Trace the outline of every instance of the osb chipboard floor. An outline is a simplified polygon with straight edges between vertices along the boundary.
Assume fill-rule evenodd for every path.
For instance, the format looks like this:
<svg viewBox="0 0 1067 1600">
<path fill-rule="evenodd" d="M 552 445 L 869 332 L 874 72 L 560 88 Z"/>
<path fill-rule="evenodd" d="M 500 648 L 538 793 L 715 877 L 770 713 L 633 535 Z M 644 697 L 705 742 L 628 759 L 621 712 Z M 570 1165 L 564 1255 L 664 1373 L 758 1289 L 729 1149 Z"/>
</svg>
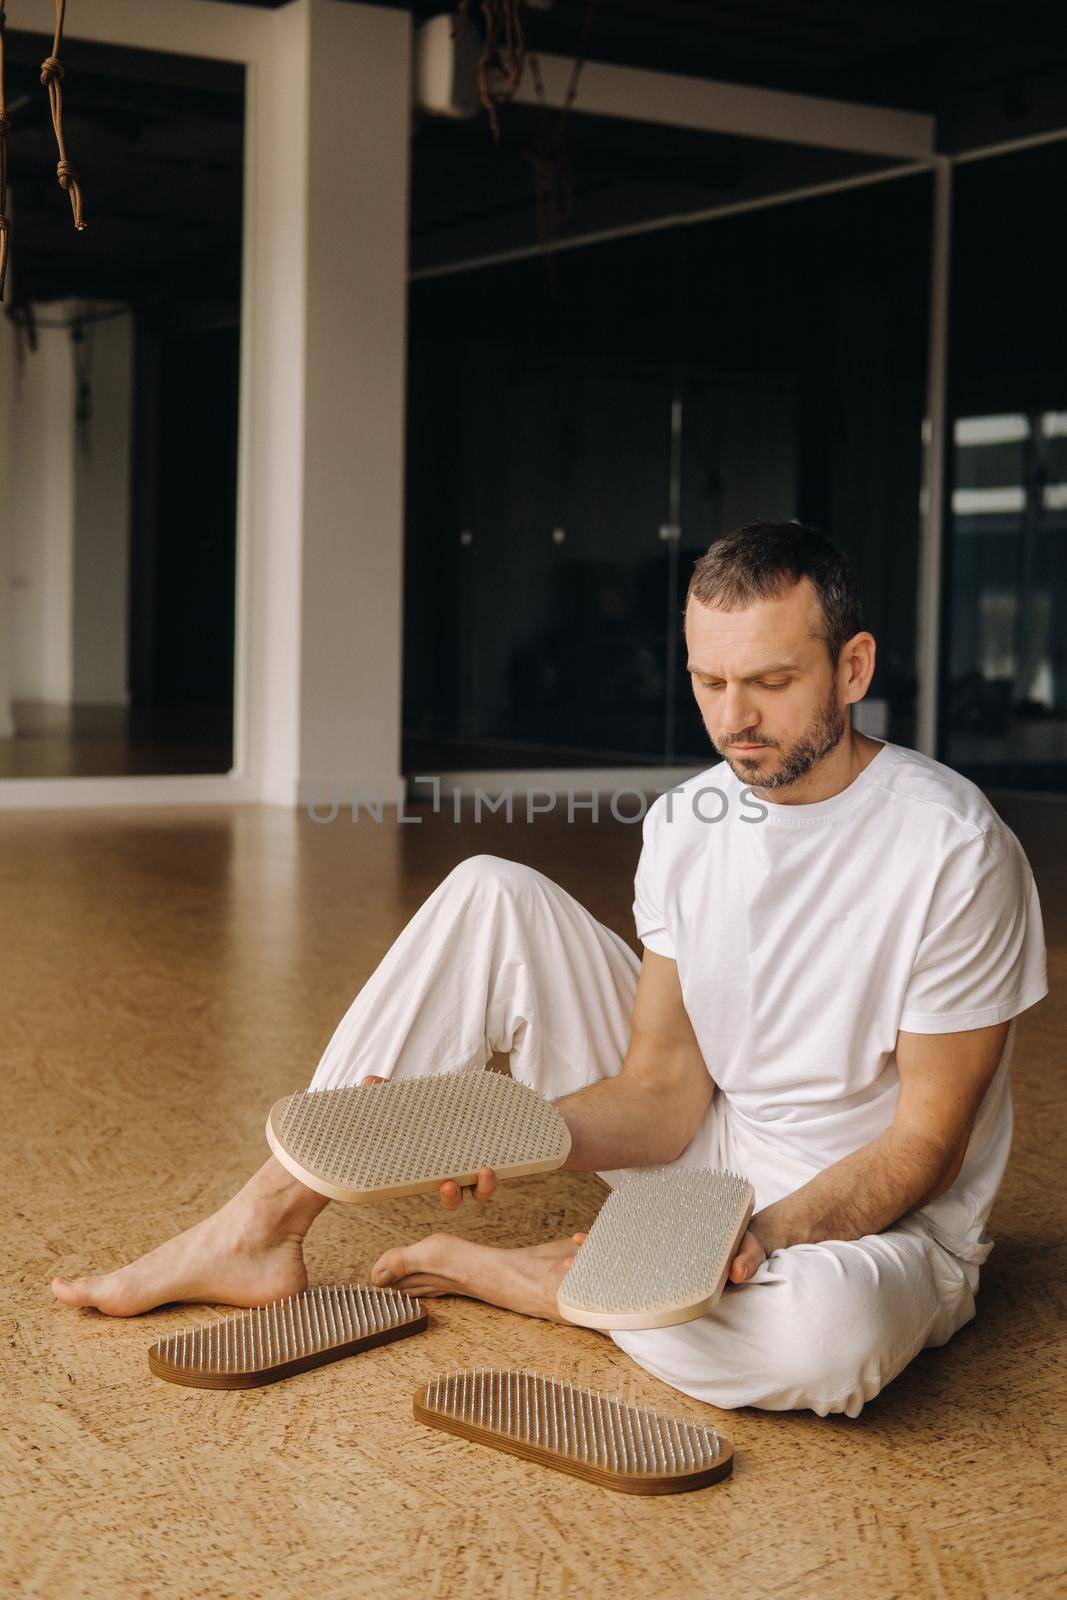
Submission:
<svg viewBox="0 0 1067 1600">
<path fill-rule="evenodd" d="M 1067 899 L 1062 806 L 1014 801 L 1004 809 L 1034 860 L 1047 916 L 1053 995 L 1019 1027 L 1016 1154 L 995 1218 L 999 1243 L 984 1278 L 977 1321 L 945 1349 L 924 1354 L 857 1420 L 708 1411 L 641 1374 L 603 1335 L 530 1321 L 462 1300 L 433 1301 L 429 1333 L 255 1393 L 195 1393 L 149 1377 L 147 1345 L 191 1314 L 176 1307 L 124 1322 L 56 1306 L 47 1287 L 52 1272 L 112 1268 L 215 1208 L 265 1155 L 262 1122 L 273 1099 L 305 1082 L 337 1018 L 410 914 L 456 861 L 483 850 L 527 861 L 552 875 L 632 942 L 630 903 L 639 829 L 558 819 L 455 825 L 444 815 L 413 825 L 340 820 L 326 827 L 279 810 L 7 816 L 0 824 L 4 1114 L 0 1129 L 4 1279 L 0 1467 L 0 1591 L 42 1597 L 376 1600 L 380 1597 L 718 1596 L 746 1597 L 1009 1597 L 1063 1594 L 1062 1459 L 1053 1428 L 1067 1382 L 1055 1363 L 1063 1332 Z M 693 1495 L 651 1501 L 624 1497 L 416 1426 L 409 1411 L 417 1381 L 451 1363 L 524 1363 L 718 1422 L 738 1450 L 733 1480 Z M 310 1237 L 312 1280 L 364 1275 L 382 1247 L 443 1226 L 502 1243 L 530 1242 L 588 1224 L 602 1191 L 595 1177 L 560 1175 L 513 1182 L 488 1209 L 450 1216 L 425 1196 L 354 1211 L 331 1206 Z"/>
</svg>

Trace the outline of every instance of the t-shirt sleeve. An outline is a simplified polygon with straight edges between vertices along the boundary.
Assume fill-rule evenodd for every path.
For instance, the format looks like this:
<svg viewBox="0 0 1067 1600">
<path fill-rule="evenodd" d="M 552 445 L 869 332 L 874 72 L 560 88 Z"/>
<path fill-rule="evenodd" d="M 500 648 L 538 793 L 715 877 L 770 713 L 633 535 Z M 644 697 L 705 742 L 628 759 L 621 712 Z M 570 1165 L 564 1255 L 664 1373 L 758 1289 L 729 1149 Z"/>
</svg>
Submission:
<svg viewBox="0 0 1067 1600">
<path fill-rule="evenodd" d="M 652 806 L 643 822 L 643 844 L 635 878 L 635 895 L 633 910 L 637 935 L 646 948 L 657 954 L 676 959 L 675 944 L 665 925 L 662 878 L 665 860 L 656 807 Z"/>
<path fill-rule="evenodd" d="M 903 1031 L 928 1034 L 976 1029 L 1010 1020 L 1047 994 L 1045 951 L 1040 907 L 1031 869 L 1015 836 L 1007 830 L 990 829 L 958 847 L 947 859 L 938 877 L 905 995 L 899 1026 Z"/>
</svg>

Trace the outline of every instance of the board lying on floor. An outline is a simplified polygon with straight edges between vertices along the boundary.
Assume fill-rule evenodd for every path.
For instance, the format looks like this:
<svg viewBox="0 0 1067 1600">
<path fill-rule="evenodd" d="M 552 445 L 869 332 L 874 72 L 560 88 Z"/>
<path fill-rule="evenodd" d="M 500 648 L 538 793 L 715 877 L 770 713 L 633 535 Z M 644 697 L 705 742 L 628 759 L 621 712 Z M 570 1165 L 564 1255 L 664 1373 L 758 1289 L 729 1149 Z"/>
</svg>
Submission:
<svg viewBox="0 0 1067 1600">
<path fill-rule="evenodd" d="M 510 1368 L 457 1371 L 439 1375 L 414 1393 L 413 1413 L 417 1421 L 629 1494 L 668 1494 L 704 1487 L 732 1472 L 733 1447 L 713 1429 L 622 1401 L 619 1397 L 524 1370 Z"/>
<path fill-rule="evenodd" d="M 557 1292 L 559 1314 L 572 1323 L 599 1329 L 622 1330 L 652 1329 L 690 1321 L 712 1309 L 721 1294 L 732 1261 L 751 1217 L 755 1193 L 746 1179 L 718 1170 L 665 1168 L 637 1172 L 623 1180 L 609 1195 Z"/>
<path fill-rule="evenodd" d="M 275 1103 L 267 1120 L 267 1139 L 276 1158 L 302 1183 L 334 1200 L 361 1203 L 430 1191 L 447 1179 L 473 1185 L 482 1167 L 491 1167 L 499 1179 L 542 1172 L 561 1167 L 570 1149 L 570 1132 L 556 1109 L 535 1091 L 498 1072 L 488 1070 L 444 1074 L 385 1083 L 293 1094 Z"/>
<path fill-rule="evenodd" d="M 149 1369 L 157 1376 L 174 1383 L 205 1389 L 243 1389 L 257 1387 L 424 1330 L 428 1320 L 420 1302 L 396 1291 L 357 1284 L 324 1285 L 214 1322 L 180 1330 L 157 1341 L 148 1352 Z"/>
</svg>

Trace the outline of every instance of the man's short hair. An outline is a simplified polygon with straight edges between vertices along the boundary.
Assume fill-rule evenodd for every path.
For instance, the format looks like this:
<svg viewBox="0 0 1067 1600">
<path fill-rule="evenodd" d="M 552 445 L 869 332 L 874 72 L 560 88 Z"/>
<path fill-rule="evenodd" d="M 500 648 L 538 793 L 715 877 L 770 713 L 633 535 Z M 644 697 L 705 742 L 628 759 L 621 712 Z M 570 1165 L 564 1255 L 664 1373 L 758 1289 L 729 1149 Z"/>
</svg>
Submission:
<svg viewBox="0 0 1067 1600">
<path fill-rule="evenodd" d="M 863 627 L 857 575 L 847 556 L 821 531 L 798 522 L 757 521 L 737 529 L 714 542 L 695 565 L 686 598 L 727 611 L 740 610 L 760 599 L 776 598 L 795 583 L 807 577 L 815 590 L 822 612 L 822 625 L 816 636 L 823 639 L 835 667 L 844 644 Z"/>
</svg>

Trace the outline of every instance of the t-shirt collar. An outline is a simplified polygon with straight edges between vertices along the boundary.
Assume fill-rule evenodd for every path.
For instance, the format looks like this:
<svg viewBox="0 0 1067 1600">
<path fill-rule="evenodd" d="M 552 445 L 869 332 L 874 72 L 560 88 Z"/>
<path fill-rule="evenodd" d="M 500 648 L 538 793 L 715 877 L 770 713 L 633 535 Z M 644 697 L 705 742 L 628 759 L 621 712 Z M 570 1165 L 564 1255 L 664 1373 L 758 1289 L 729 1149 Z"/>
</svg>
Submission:
<svg viewBox="0 0 1067 1600">
<path fill-rule="evenodd" d="M 767 811 L 766 822 L 785 827 L 804 828 L 849 810 L 863 798 L 871 782 L 889 762 L 888 752 L 892 749 L 888 741 L 882 741 L 881 747 L 860 774 L 839 793 L 821 801 L 804 804 L 784 804 L 772 801 L 756 793 L 753 787 L 742 783 L 728 766 L 728 770 L 741 788 L 749 789 L 750 796 L 746 804 L 765 807 Z"/>
</svg>

